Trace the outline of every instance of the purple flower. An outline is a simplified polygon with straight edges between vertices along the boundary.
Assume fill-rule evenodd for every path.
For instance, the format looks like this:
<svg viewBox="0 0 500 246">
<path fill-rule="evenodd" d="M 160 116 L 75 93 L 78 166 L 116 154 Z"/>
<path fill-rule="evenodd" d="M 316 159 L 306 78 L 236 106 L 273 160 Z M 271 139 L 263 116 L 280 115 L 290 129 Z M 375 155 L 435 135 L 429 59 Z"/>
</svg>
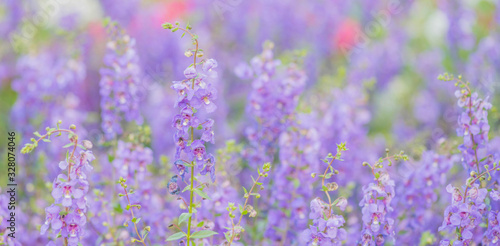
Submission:
<svg viewBox="0 0 500 246">
<path fill-rule="evenodd" d="M 205 166 L 200 173 L 201 175 L 205 175 L 208 173 L 210 173 L 210 175 L 212 182 L 215 182 L 215 163 L 214 159 L 215 160 L 212 154 L 208 154 L 204 164 Z"/>
<path fill-rule="evenodd" d="M 190 84 L 188 82 L 190 81 L 173 81 L 173 85 L 170 87 L 176 91 L 178 96 L 175 103 L 175 107 L 177 107 L 179 103 L 185 100 L 188 101 L 192 100 L 195 91 L 192 89 Z"/>
<path fill-rule="evenodd" d="M 168 190 L 171 195 L 178 195 L 180 193 L 180 189 L 177 183 L 178 176 L 176 175 L 174 175 L 170 180 L 167 185 Z"/>
<path fill-rule="evenodd" d="M 89 184 L 86 172 L 90 172 L 93 168 L 90 164 L 95 158 L 91 151 L 87 150 L 82 150 L 76 155 L 74 151 L 66 160 L 60 162 L 59 165 L 62 169 L 69 169 L 69 177 L 65 174 L 59 174 L 52 184 L 53 189 L 51 193 L 56 202 L 45 209 L 46 213 L 45 223 L 41 227 L 41 234 L 46 233 L 50 226 L 55 234 L 59 234 L 67 241 L 69 245 L 75 246 L 81 244 L 81 237 L 84 232 L 84 227 L 87 221 L 86 213 L 88 205 L 86 195 L 89 189 Z M 65 214 L 60 214 L 61 210 L 58 204 L 62 204 Z M 89 142 L 83 142 L 87 147 L 93 145 Z"/>
<path fill-rule="evenodd" d="M 215 135 L 213 130 L 212 128 L 214 124 L 214 120 L 210 119 L 209 119 L 204 123 L 202 124 L 203 128 L 203 132 L 202 135 L 201 140 L 205 142 L 211 142 L 213 145 L 215 142 L 214 135 Z"/>
<path fill-rule="evenodd" d="M 498 201 L 500 198 L 500 192 L 496 190 L 492 190 L 490 193 L 490 197 L 495 201 Z"/>
<path fill-rule="evenodd" d="M 50 206 L 45 208 L 46 216 L 45 222 L 44 223 L 41 227 L 41 234 L 46 234 L 44 233 L 48 230 L 49 226 L 56 232 L 61 228 L 63 224 L 60 218 L 60 217 L 59 213 L 60 209 L 59 207 L 53 204 Z"/>
<path fill-rule="evenodd" d="M 110 23 L 107 28 L 110 38 L 106 46 L 107 50 L 103 60 L 105 65 L 100 71 L 101 77 L 100 86 L 102 127 L 106 137 L 109 141 L 110 140 L 123 132 L 120 123 L 122 119 L 128 121 L 134 121 L 141 125 L 143 120 L 139 112 L 139 86 L 140 70 L 138 58 L 135 48 L 135 40 L 131 38 L 125 32 L 117 23 Z"/>
<path fill-rule="evenodd" d="M 82 226 L 85 224 L 81 224 L 81 222 L 76 214 L 72 213 L 70 213 L 65 217 L 65 221 L 66 225 L 61 232 L 62 236 L 68 239 L 68 245 L 73 246 L 78 246 L 82 232 Z"/>
<path fill-rule="evenodd" d="M 211 89 L 200 89 L 196 91 L 196 97 L 200 100 L 196 100 L 196 103 L 193 102 L 193 106 L 198 109 L 202 104 L 208 113 L 213 113 L 217 108 L 217 106 L 213 103 L 214 101 L 217 97 L 217 91 L 213 88 L 209 88 Z"/>
<path fill-rule="evenodd" d="M 311 212 L 309 218 L 313 220 L 313 224 L 309 226 L 309 229 L 306 229 L 301 235 L 300 241 L 307 245 L 341 245 L 341 242 L 347 238 L 346 230 L 340 227 L 344 226 L 345 221 L 342 216 L 336 215 L 332 211 L 328 209 L 328 205 L 319 198 L 316 198 L 311 201 Z"/>
<path fill-rule="evenodd" d="M 206 72 L 210 72 L 212 69 L 217 67 L 218 65 L 217 61 L 216 61 L 213 59 L 210 59 L 206 60 L 203 64 L 203 71 Z"/>
<path fill-rule="evenodd" d="M 197 72 L 195 68 L 191 66 L 189 67 L 184 70 L 184 74 L 187 79 L 192 79 L 196 77 L 197 76 Z"/>
<path fill-rule="evenodd" d="M 365 244 L 369 244 L 374 243 L 378 245 L 388 239 L 394 239 L 395 232 L 393 227 L 394 221 L 392 218 L 388 217 L 393 210 L 391 206 L 391 202 L 395 195 L 394 186 L 394 181 L 390 179 L 389 174 L 385 171 L 379 171 L 378 176 L 373 183 L 371 183 L 363 187 L 364 196 L 359 205 L 362 206 L 362 218 L 363 222 L 362 239 L 359 241 Z M 372 235 L 369 237 L 365 235 Z"/>
<path fill-rule="evenodd" d="M 184 181 L 184 177 L 186 173 L 189 173 L 189 170 L 186 166 L 183 160 L 178 160 L 174 162 L 174 164 L 177 169 L 179 175 L 181 176 L 182 180 L 183 181 Z"/>
<path fill-rule="evenodd" d="M 72 180 L 74 181 L 59 183 L 56 188 L 52 190 L 52 196 L 57 200 L 61 200 L 64 207 L 70 207 L 72 204 L 72 199 L 73 197 L 77 199 L 82 197 L 84 193 L 80 190 L 76 188 L 76 181 Z M 63 174 L 61 174 L 58 178 L 60 177 L 64 179 L 67 177 Z"/>
<path fill-rule="evenodd" d="M 198 165 L 203 165 L 203 163 L 205 160 L 205 153 L 206 153 L 204 144 L 203 143 L 201 140 L 195 140 L 191 145 L 192 154 L 194 158 L 194 159 Z"/>
</svg>

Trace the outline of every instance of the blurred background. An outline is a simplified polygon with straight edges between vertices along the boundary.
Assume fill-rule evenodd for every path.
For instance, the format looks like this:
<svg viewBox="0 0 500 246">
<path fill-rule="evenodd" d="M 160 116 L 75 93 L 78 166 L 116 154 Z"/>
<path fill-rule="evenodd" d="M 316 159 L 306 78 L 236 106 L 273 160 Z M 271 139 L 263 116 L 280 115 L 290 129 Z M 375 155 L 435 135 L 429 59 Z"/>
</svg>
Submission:
<svg viewBox="0 0 500 246">
<path fill-rule="evenodd" d="M 437 80 L 438 75 L 445 72 L 462 75 L 481 96 L 491 101 L 494 106 L 489 116 L 493 143 L 500 143 L 494 136 L 498 134 L 500 78 L 500 3 L 496 0 L 424 0 L 418 1 L 392 0 L 318 1 L 288 0 L 271 1 L 259 0 L 188 0 L 184 1 L 84 0 L 76 2 L 65 0 L 0 0 L 0 129 L 3 133 L 16 131 L 18 148 L 32 137 L 33 131 L 40 131 L 62 119 L 64 126 L 77 125 L 79 134 L 94 143 L 94 153 L 97 158 L 91 178 L 92 186 L 89 227 L 86 239 L 89 245 L 111 242 L 110 227 L 102 224 L 102 217 L 123 213 L 118 201 L 106 201 L 99 192 L 106 193 L 119 176 L 113 172 L 118 154 L 109 154 L 120 150 L 120 142 L 132 142 L 141 147 L 128 147 L 140 152 L 137 158 L 145 158 L 144 148 L 149 149 L 147 160 L 154 185 L 143 188 L 152 204 L 145 211 L 144 220 L 151 224 L 155 235 L 150 243 L 161 245 L 169 232 L 168 225 L 180 209 L 178 203 L 163 190 L 174 169 L 171 161 L 175 148 L 171 120 L 178 110 L 173 107 L 176 95 L 170 87 L 172 81 L 181 79 L 185 68 L 192 61 L 184 56 L 184 51 L 191 46 L 188 38 L 161 28 L 163 22 L 191 23 L 206 57 L 217 59 L 218 110 L 213 115 L 216 140 L 210 151 L 228 152 L 233 156 L 220 165 L 216 185 L 221 198 L 220 205 L 223 212 L 230 193 L 237 195 L 241 186 L 249 184 L 249 174 L 255 172 L 255 167 L 244 157 L 249 140 L 245 133 L 251 122 L 248 110 L 251 81 L 240 78 L 238 68 L 262 52 L 265 41 L 274 43 L 273 56 L 284 64 L 297 63 L 307 75 L 305 88 L 295 109 L 302 119 L 317 130 L 317 160 L 336 150 L 336 143 L 346 142 L 351 151 L 346 153 L 345 162 L 339 165 L 341 193 L 349 198 L 347 229 L 350 235 L 347 244 L 352 246 L 359 236 L 361 186 L 369 180 L 369 171 L 360 166 L 362 162 L 376 160 L 388 148 L 395 151 L 403 150 L 411 156 L 412 162 L 399 165 L 391 171 L 399 185 L 403 185 L 411 170 L 416 170 L 428 149 L 440 154 L 453 152 L 460 141 L 455 132 L 459 112 L 453 83 Z M 102 113 L 100 87 L 101 73 L 109 37 L 105 25 L 106 19 L 115 20 L 133 41 L 139 67 L 136 96 L 132 99 L 138 106 L 142 122 L 123 122 L 123 134 L 112 141 L 107 140 L 101 127 Z M 18 156 L 19 208 L 18 221 L 20 238 L 13 245 L 45 245 L 48 237 L 40 234 L 39 229 L 45 218 L 44 208 L 52 202 L 50 190 L 58 169 L 57 165 L 66 153 L 59 148 L 63 142 L 54 141 L 29 156 Z M 298 245 L 298 234 L 306 227 L 307 217 L 284 233 L 272 233 L 264 211 L 260 223 L 248 222 L 252 229 L 242 241 L 245 245 Z M 444 206 L 435 205 L 420 222 L 428 225 L 419 227 L 400 219 L 398 229 L 401 243 L 420 241 L 428 227 L 431 243 L 442 236 L 438 231 Z M 445 179 L 461 181 L 460 163 Z M 124 228 L 115 230 L 117 238 L 126 239 L 130 236 Z M 436 198 L 432 203 L 445 203 L 448 198 L 443 185 L 444 198 Z M 0 187 L 5 187 L 7 181 L 1 174 Z M 120 216 L 114 216 L 114 224 L 121 225 Z M 5 133 L 0 146 L 7 146 L 7 137 Z M 7 164 L 0 164 L 3 175 Z M 6 147 L 0 147 L 4 157 Z M 272 209 L 262 205 L 262 211 Z M 0 224 L 0 231 L 6 228 Z"/>
</svg>

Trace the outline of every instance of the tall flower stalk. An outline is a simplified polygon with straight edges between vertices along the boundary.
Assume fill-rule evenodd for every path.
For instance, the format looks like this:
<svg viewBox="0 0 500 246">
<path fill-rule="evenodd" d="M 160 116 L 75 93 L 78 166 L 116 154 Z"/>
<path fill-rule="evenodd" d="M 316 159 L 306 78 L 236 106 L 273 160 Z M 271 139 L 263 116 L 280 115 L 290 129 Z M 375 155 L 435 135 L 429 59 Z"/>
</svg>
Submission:
<svg viewBox="0 0 500 246">
<path fill-rule="evenodd" d="M 209 230 L 193 231 L 193 218 L 198 209 L 195 194 L 204 199 L 211 199 L 203 190 L 207 185 L 198 179 L 197 174 L 205 175 L 209 173 L 211 181 L 215 181 L 215 157 L 206 151 L 205 143 L 209 142 L 214 143 L 214 135 L 212 128 L 214 121 L 210 119 L 201 120 L 198 116 L 198 111 L 203 109 L 208 113 L 214 112 L 217 108 L 214 102 L 217 96 L 217 92 L 213 85 L 217 77 L 217 73 L 213 69 L 217 67 L 217 62 L 212 59 L 196 60 L 203 57 L 203 51 L 199 47 L 198 36 L 191 32 L 191 26 L 181 27 L 178 22 L 174 24 L 168 23 L 163 24 L 164 28 L 175 32 L 179 30 L 191 37 L 194 48 L 186 51 L 185 56 L 193 58 L 193 62 L 184 71 L 185 79 L 181 81 L 174 81 L 172 87 L 176 91 L 178 96 L 174 107 L 180 108 L 180 113 L 175 116 L 172 125 L 176 130 L 174 137 L 176 143 L 175 164 L 179 175 L 174 175 L 168 184 L 169 194 L 176 195 L 181 194 L 178 182 L 179 178 L 184 181 L 186 174 L 190 174 L 187 186 L 183 191 L 189 191 L 189 202 L 184 201 L 189 213 L 182 213 L 179 218 L 176 227 L 180 230 L 179 224 L 187 220 L 187 232 L 181 231 L 170 236 L 167 241 L 179 240 L 185 237 L 188 245 L 194 243 L 194 239 L 206 238 L 218 233 Z M 195 134 L 195 130 L 201 130 L 201 134 Z M 179 199 L 184 200 L 180 195 Z"/>
<path fill-rule="evenodd" d="M 239 210 L 240 214 L 239 218 L 235 224 L 235 219 L 234 211 L 237 209 L 234 203 L 229 203 L 226 209 L 228 211 L 230 220 L 231 222 L 231 226 L 225 234 L 226 241 L 224 245 L 232 245 L 233 241 L 238 241 L 245 229 L 241 226 L 242 220 L 244 215 L 249 214 L 249 217 L 255 217 L 257 214 L 256 210 L 249 203 L 250 198 L 253 196 L 256 198 L 260 198 L 259 191 L 264 189 L 262 182 L 259 182 L 260 179 L 268 176 L 268 172 L 270 171 L 271 167 L 271 163 L 265 163 L 262 168 L 261 172 L 259 167 L 257 170 L 259 175 L 255 180 L 252 176 L 253 184 L 249 191 L 243 187 L 244 191 L 245 191 L 244 195 L 245 201 L 243 205 L 238 205 Z M 255 189 L 259 188 L 259 190 Z"/>
<path fill-rule="evenodd" d="M 65 160 L 59 163 L 60 170 L 67 170 L 67 172 L 59 174 L 54 180 L 52 194 L 55 202 L 45 209 L 46 217 L 45 223 L 41 227 L 41 233 L 44 234 L 51 227 L 56 241 L 61 234 L 65 246 L 76 246 L 80 244 L 82 235 L 84 235 L 84 227 L 87 221 L 86 214 L 88 205 L 86 195 L 89 189 L 89 184 L 86 173 L 90 172 L 94 168 L 89 164 L 95 158 L 90 150 L 92 147 L 92 143 L 86 140 L 79 142 L 79 138 L 75 131 L 76 126 L 71 125 L 69 129 L 60 129 L 61 121 L 58 121 L 56 128 L 46 128 L 46 134 L 42 135 L 37 132 L 34 133 L 39 139 L 31 138 L 32 143 L 25 145 L 21 152 L 24 154 L 32 152 L 38 146 L 40 141 L 49 142 L 52 136 L 61 136 L 63 133 L 68 135 L 69 143 L 62 148 L 71 148 L 67 153 Z M 82 149 L 77 153 L 78 148 Z"/>
<path fill-rule="evenodd" d="M 345 221 L 343 216 L 335 214 L 334 208 L 336 207 L 342 211 L 344 211 L 347 205 L 347 200 L 343 197 L 339 197 L 333 201 L 330 192 L 338 190 L 338 184 L 334 182 L 327 183 L 325 182 L 334 175 L 339 173 L 332 165 L 335 160 L 339 161 L 343 161 L 341 157 L 343 152 L 348 150 L 345 143 L 337 144 L 337 153 L 334 155 L 330 153 L 328 155 L 323 161 L 328 165 L 322 174 L 311 173 L 313 178 L 317 177 L 321 179 L 321 189 L 325 194 L 327 201 L 325 201 L 319 197 L 317 197 L 311 201 L 309 219 L 313 219 L 313 224 L 301 234 L 301 238 L 302 244 L 310 246 L 319 245 L 341 245 L 341 242 L 346 239 L 347 233 L 344 228 L 340 228 L 344 225 Z"/>
<path fill-rule="evenodd" d="M 274 44 L 268 41 L 263 44 L 263 52 L 251 59 L 250 64 L 242 64 L 236 67 L 235 72 L 237 76 L 243 79 L 252 79 L 252 89 L 249 94 L 246 112 L 252 117 L 253 125 L 246 128 L 245 132 L 249 141 L 251 148 L 248 149 L 245 157 L 249 160 L 250 165 L 254 167 L 266 162 L 272 162 L 276 151 L 280 134 L 286 130 L 293 118 L 300 94 L 303 92 L 307 78 L 304 70 L 295 62 L 286 65 L 282 65 L 281 61 L 274 58 Z"/>
<path fill-rule="evenodd" d="M 443 239 L 440 243 L 441 246 L 456 245 L 469 245 L 476 241 L 474 234 L 479 234 L 480 226 L 489 209 L 486 200 L 488 193 L 486 186 L 487 182 L 492 179 L 491 172 L 500 170 L 500 168 L 489 148 L 488 143 L 488 134 L 490 127 L 488 121 L 488 111 L 493 105 L 478 97 L 478 93 L 473 93 L 469 85 L 469 81 L 463 81 L 461 75 L 456 78 L 452 75 L 444 74 L 439 76 L 439 80 L 450 81 L 455 81 L 455 85 L 458 89 L 455 93 L 458 99 L 458 106 L 464 110 L 458 120 L 459 126 L 457 129 L 458 136 L 463 137 L 463 144 L 458 147 L 461 152 L 463 164 L 469 175 L 462 189 L 449 184 L 446 189 L 452 196 L 451 204 L 446 208 L 442 225 L 439 229 L 441 231 L 447 229 L 455 231 L 456 235 L 456 240 Z"/>
<path fill-rule="evenodd" d="M 430 226 L 434 226 L 441 222 L 436 218 L 435 212 L 438 208 L 435 204 L 442 204 L 444 199 L 439 199 L 439 191 L 446 183 L 446 177 L 453 165 L 459 160 L 458 155 L 448 155 L 450 156 L 441 155 L 429 150 L 424 152 L 421 157 L 420 161 L 414 163 L 415 169 L 404 179 L 403 184 L 397 187 L 398 211 L 398 218 L 402 218 L 398 222 L 398 230 L 406 232 L 398 236 L 398 242 L 402 244 L 409 244 L 422 239 L 422 235 L 426 230 L 429 236 L 434 235 L 435 232 L 429 231 Z"/>
<path fill-rule="evenodd" d="M 126 34 L 125 30 L 120 27 L 120 25 L 114 22 L 109 22 L 107 25 L 107 31 L 110 38 L 106 45 L 106 53 L 104 57 L 104 67 L 100 69 L 101 78 L 100 84 L 102 128 L 108 141 L 121 134 L 123 131 L 120 123 L 124 118 L 127 122 L 136 120 L 137 124 L 142 124 L 143 120 L 139 111 L 139 85 L 140 69 L 138 57 L 135 46 L 135 40 Z"/>
<path fill-rule="evenodd" d="M 309 202 L 313 195 L 312 193 L 314 180 L 310 178 L 311 171 L 318 169 L 318 154 L 320 145 L 319 136 L 315 128 L 308 125 L 302 115 L 297 115 L 297 119 L 290 123 L 290 127 L 280 135 L 279 142 L 279 154 L 280 164 L 272 176 L 274 182 L 270 200 L 274 207 L 269 212 L 267 229 L 265 235 L 266 238 L 280 245 L 286 245 L 297 242 L 297 237 L 300 232 L 308 223 L 308 210 Z"/>
<path fill-rule="evenodd" d="M 358 205 L 362 207 L 363 216 L 362 217 L 363 225 L 361 239 L 357 244 L 362 246 L 383 245 L 389 239 L 395 241 L 394 220 L 390 215 L 393 210 L 391 203 L 395 195 L 395 182 L 390 177 L 388 172 L 384 168 L 384 163 L 387 162 L 388 166 L 392 166 L 392 160 L 408 160 L 408 158 L 403 152 L 389 157 L 389 150 L 386 150 L 386 158 L 380 158 L 374 165 L 364 161 L 363 166 L 369 166 L 374 177 L 374 181 L 363 187 L 363 198 Z"/>
<path fill-rule="evenodd" d="M 130 220 L 133 224 L 136 234 L 138 238 L 133 237 L 131 241 L 133 243 L 138 243 L 143 245 L 146 246 L 146 242 L 145 241 L 151 229 L 149 226 L 146 226 L 142 232 L 142 233 L 139 232 L 138 225 L 141 219 L 135 215 L 133 210 L 136 209 L 138 210 L 141 209 L 141 205 L 137 204 L 132 204 L 130 199 L 129 196 L 133 191 L 129 189 L 126 183 L 127 180 L 121 177 L 118 182 L 122 188 L 123 189 L 123 193 L 119 193 L 120 198 L 121 197 L 125 197 L 127 205 L 126 206 L 126 210 L 129 210 L 131 215 L 131 219 Z M 128 223 L 126 221 L 125 225 L 126 227 Z"/>
</svg>

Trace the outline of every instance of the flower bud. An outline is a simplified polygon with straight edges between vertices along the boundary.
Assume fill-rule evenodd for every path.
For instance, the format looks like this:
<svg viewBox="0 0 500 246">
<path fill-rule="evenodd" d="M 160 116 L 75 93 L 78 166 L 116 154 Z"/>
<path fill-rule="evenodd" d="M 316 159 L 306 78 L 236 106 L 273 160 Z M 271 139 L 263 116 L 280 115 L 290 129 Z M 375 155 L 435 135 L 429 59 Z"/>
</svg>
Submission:
<svg viewBox="0 0 500 246">
<path fill-rule="evenodd" d="M 85 148 L 89 150 L 93 148 L 93 146 L 92 142 L 91 142 L 87 140 L 83 140 L 82 143 L 82 144 Z"/>
</svg>

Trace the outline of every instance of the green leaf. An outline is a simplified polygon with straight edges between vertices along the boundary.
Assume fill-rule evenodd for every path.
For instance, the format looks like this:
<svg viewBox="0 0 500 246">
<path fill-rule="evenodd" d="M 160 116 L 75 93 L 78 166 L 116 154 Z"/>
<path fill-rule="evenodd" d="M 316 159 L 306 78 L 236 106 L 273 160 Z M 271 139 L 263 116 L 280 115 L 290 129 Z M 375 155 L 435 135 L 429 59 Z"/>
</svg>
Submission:
<svg viewBox="0 0 500 246">
<path fill-rule="evenodd" d="M 204 221 L 202 221 L 198 223 L 197 226 L 198 227 L 202 227 L 204 225 Z"/>
<path fill-rule="evenodd" d="M 140 223 L 138 222 L 142 219 L 140 218 L 134 218 L 131 220 L 133 223 L 137 223 L 135 224 Z"/>
<path fill-rule="evenodd" d="M 179 232 L 177 233 L 176 233 L 170 236 L 165 240 L 168 241 L 173 241 L 181 239 L 187 236 L 186 235 L 184 232 Z"/>
<path fill-rule="evenodd" d="M 478 162 L 480 163 L 484 161 L 490 157 L 488 156 L 487 156 L 483 158 Z"/>
<path fill-rule="evenodd" d="M 245 187 L 242 187 L 246 195 L 247 192 L 248 193 Z"/>
<path fill-rule="evenodd" d="M 188 184 L 182 191 L 181 193 L 185 192 L 186 191 L 191 189 L 189 188 L 191 188 Z"/>
<path fill-rule="evenodd" d="M 182 213 L 179 217 L 178 224 L 180 224 L 190 218 L 193 215 L 190 213 Z"/>
<path fill-rule="evenodd" d="M 52 142 L 48 139 L 42 139 L 42 141 L 47 142 Z"/>
<path fill-rule="evenodd" d="M 75 145 L 73 144 L 75 143 L 69 143 L 65 145 L 64 144 L 63 148 L 67 148 Z"/>
<path fill-rule="evenodd" d="M 113 211 L 114 211 L 120 214 L 123 214 L 123 210 L 122 206 L 118 201 L 115 205 L 114 207 L 113 205 Z"/>
<path fill-rule="evenodd" d="M 37 131 L 33 133 L 35 134 L 34 135 L 38 137 L 42 137 L 40 133 Z"/>
<path fill-rule="evenodd" d="M 115 158 L 113 155 L 108 154 L 108 160 L 111 164 Z"/>
<path fill-rule="evenodd" d="M 191 238 L 198 239 L 209 237 L 215 235 L 219 234 L 218 233 L 213 231 L 206 230 L 202 230 L 202 231 L 195 232 L 191 237 Z"/>
<path fill-rule="evenodd" d="M 228 232 L 224 233 L 224 235 L 226 239 L 226 241 L 228 241 L 229 243 L 230 239 L 230 234 L 231 233 Z"/>
<path fill-rule="evenodd" d="M 210 200 L 210 198 L 205 192 L 200 189 L 195 189 L 194 192 L 203 198 Z"/>
</svg>

